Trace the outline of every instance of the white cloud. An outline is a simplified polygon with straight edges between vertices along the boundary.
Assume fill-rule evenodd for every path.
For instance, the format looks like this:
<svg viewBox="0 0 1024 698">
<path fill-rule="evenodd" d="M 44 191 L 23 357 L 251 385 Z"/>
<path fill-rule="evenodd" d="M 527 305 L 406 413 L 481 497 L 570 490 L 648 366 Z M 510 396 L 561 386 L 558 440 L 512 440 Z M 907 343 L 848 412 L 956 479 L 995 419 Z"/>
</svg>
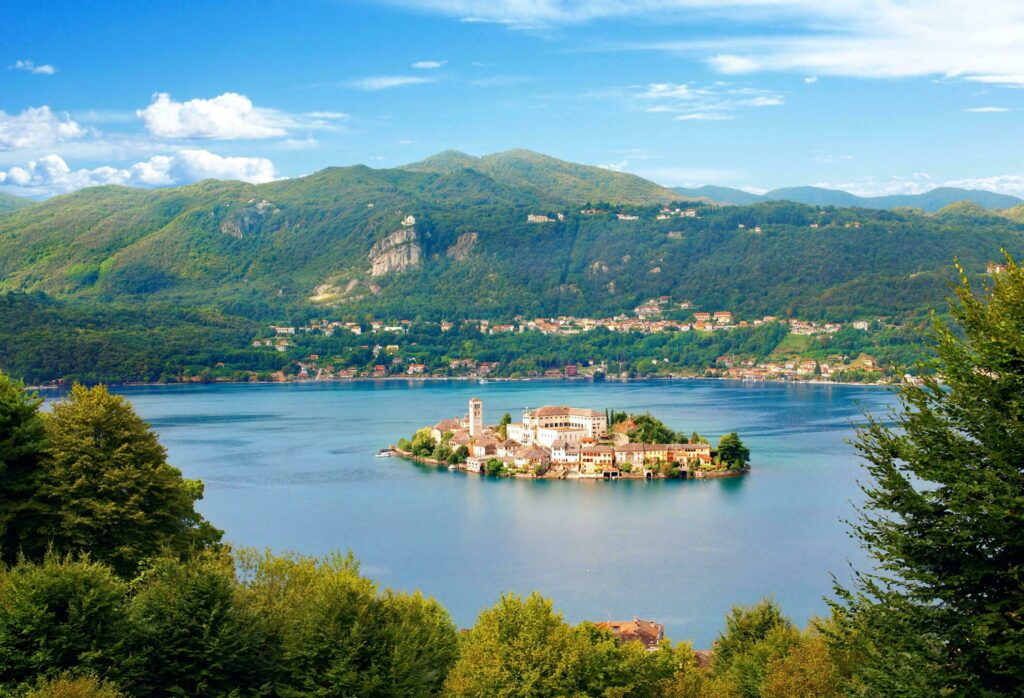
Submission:
<svg viewBox="0 0 1024 698">
<path fill-rule="evenodd" d="M 194 99 L 184 102 L 174 102 L 168 93 L 157 93 L 149 106 L 136 112 L 143 121 L 148 131 L 155 136 L 165 138 L 253 139 L 282 137 L 293 123 L 289 116 L 275 110 L 256 108 L 248 98 L 241 94 L 229 92 L 210 99 Z"/>
<path fill-rule="evenodd" d="M 152 135 L 162 138 L 187 139 L 260 139 L 282 137 L 296 129 L 337 129 L 337 122 L 347 119 L 348 115 L 342 112 L 318 111 L 296 114 L 269 108 L 255 107 L 249 98 L 237 93 L 229 92 L 210 99 L 194 99 L 177 103 L 166 93 L 157 93 L 149 106 L 136 112 Z"/>
<path fill-rule="evenodd" d="M 803 78 L 804 83 L 809 84 L 813 84 L 817 82 L 818 78 L 815 76 L 810 76 Z"/>
<path fill-rule="evenodd" d="M 28 108 L 18 114 L 8 114 L 0 109 L 0 150 L 16 150 L 46 147 L 83 137 L 88 132 L 67 114 L 54 112 L 47 106 Z"/>
<path fill-rule="evenodd" d="M 681 121 L 722 121 L 734 119 L 737 111 L 746 108 L 755 108 L 779 106 L 784 104 L 784 97 L 777 92 L 746 86 L 736 86 L 726 82 L 717 82 L 710 85 L 703 86 L 690 83 L 650 83 L 646 85 L 634 86 L 619 94 L 629 100 L 642 105 L 646 112 L 675 114 L 674 119 Z"/>
<path fill-rule="evenodd" d="M 945 186 L 984 190 L 1007 194 L 1024 198 L 1024 175 L 999 175 L 987 177 L 970 178 L 946 181 Z"/>
<path fill-rule="evenodd" d="M 30 60 L 18 60 L 8 68 L 40 75 L 52 75 L 58 72 L 55 66 L 48 64 L 36 64 Z"/>
<path fill-rule="evenodd" d="M 254 183 L 266 182 L 275 179 L 274 163 L 264 158 L 225 157 L 200 149 L 187 149 L 168 155 L 158 155 L 125 168 L 106 166 L 74 170 L 58 155 L 52 154 L 30 161 L 25 165 L 0 171 L 0 189 L 21 195 L 42 197 L 65 193 L 86 187 L 112 184 L 143 187 L 167 186 L 192 182 L 208 178 L 239 180 Z"/>
<path fill-rule="evenodd" d="M 400 87 L 434 82 L 436 80 L 432 77 L 410 76 L 373 76 L 354 80 L 344 83 L 349 87 L 366 91 L 377 91 Z"/>
<path fill-rule="evenodd" d="M 1024 86 L 1024 4 L 1016 0 L 743 0 L 588 0 L 389 0 L 393 3 L 436 12 L 468 21 L 504 23 L 513 26 L 570 24 L 635 17 L 682 23 L 713 19 L 719 39 L 638 46 L 633 48 L 681 51 L 704 58 L 715 68 L 727 74 L 779 71 L 828 76 L 887 78 L 934 76 Z M 771 34 L 752 35 L 750 27 L 771 26 Z"/>
<path fill-rule="evenodd" d="M 734 116 L 722 113 L 704 112 L 692 112 L 676 116 L 675 115 L 674 120 L 681 121 L 722 121 L 733 120 Z"/>
<path fill-rule="evenodd" d="M 425 60 L 415 62 L 410 66 L 414 69 L 421 69 L 425 70 L 438 69 L 444 66 L 447 61 Z"/>
<path fill-rule="evenodd" d="M 938 187 L 951 187 L 976 190 L 982 190 L 1011 195 L 1024 198 L 1024 174 L 1012 174 L 945 180 L 937 180 L 927 173 L 915 172 L 908 176 L 868 177 L 852 181 L 836 183 L 823 182 L 814 185 L 831 189 L 838 189 L 862 196 L 879 196 L 903 194 L 922 194 Z"/>
<path fill-rule="evenodd" d="M 990 106 L 968 108 L 963 111 L 973 113 L 1001 113 L 1010 111 L 1010 108 Z"/>
</svg>

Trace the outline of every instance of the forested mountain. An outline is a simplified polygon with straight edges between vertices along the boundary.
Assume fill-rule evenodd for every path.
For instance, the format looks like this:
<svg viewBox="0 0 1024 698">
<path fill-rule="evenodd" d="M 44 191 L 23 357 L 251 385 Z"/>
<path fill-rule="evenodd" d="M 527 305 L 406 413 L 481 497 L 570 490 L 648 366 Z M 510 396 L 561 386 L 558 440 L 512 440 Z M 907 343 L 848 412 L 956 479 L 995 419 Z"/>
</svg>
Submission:
<svg viewBox="0 0 1024 698">
<path fill-rule="evenodd" d="M 665 203 L 683 198 L 700 198 L 696 197 L 680 197 L 678 193 L 635 175 L 617 172 L 608 169 L 569 162 L 524 149 L 517 149 L 480 157 L 476 157 L 450 150 L 400 168 L 407 171 L 445 173 L 450 174 L 466 169 L 482 172 L 500 183 L 532 194 L 540 200 L 550 199 L 577 204 L 602 201 L 623 204 Z"/>
<path fill-rule="evenodd" d="M 733 188 L 708 185 L 696 188 L 677 187 L 672 190 L 685 197 L 704 197 L 716 203 L 740 205 L 771 201 L 788 201 L 816 206 L 858 207 L 876 209 L 891 209 L 901 207 L 918 208 L 930 213 L 956 202 L 967 201 L 977 204 L 987 209 L 1002 209 L 1020 205 L 1023 201 L 1018 197 L 986 191 L 948 187 L 938 187 L 922 194 L 863 197 L 843 191 L 810 186 L 779 188 L 760 195 Z"/>
<path fill-rule="evenodd" d="M 627 311 L 648 297 L 666 295 L 707 308 L 841 320 L 867 314 L 918 314 L 942 304 L 954 256 L 979 275 L 1005 249 L 1018 256 L 1024 253 L 1024 225 L 975 205 L 955 205 L 929 216 L 913 210 L 884 211 L 810 206 L 784 202 L 725 207 L 679 202 L 696 210 L 695 217 L 673 216 L 657 221 L 660 205 L 601 205 L 600 213 L 580 213 L 587 201 L 565 201 L 566 188 L 554 192 L 515 183 L 522 162 L 534 163 L 556 178 L 578 166 L 545 168 L 549 159 L 515 152 L 477 159 L 450 152 L 409 168 L 377 170 L 364 167 L 330 168 L 309 176 L 259 185 L 210 180 L 179 188 L 148 190 L 104 186 L 58 197 L 0 217 L 0 290 L 40 291 L 56 297 L 100 302 L 173 303 L 180 307 L 216 305 L 227 312 L 250 318 L 278 317 L 290 313 L 422 318 L 507 317 L 517 313 L 595 315 Z M 527 223 L 530 214 L 547 214 L 552 222 Z M 617 213 L 636 215 L 639 220 L 619 220 Z"/>
</svg>

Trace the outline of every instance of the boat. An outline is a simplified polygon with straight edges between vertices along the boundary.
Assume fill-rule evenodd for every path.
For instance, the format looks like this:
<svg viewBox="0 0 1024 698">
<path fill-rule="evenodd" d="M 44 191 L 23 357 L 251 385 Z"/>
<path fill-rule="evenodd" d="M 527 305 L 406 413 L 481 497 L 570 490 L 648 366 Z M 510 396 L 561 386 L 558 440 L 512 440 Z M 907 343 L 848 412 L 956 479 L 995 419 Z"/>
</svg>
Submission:
<svg viewBox="0 0 1024 698">
<path fill-rule="evenodd" d="M 376 457 L 389 457 L 395 455 L 395 451 L 390 448 L 385 448 L 379 450 L 376 455 Z"/>
<path fill-rule="evenodd" d="M 486 379 L 482 378 L 479 380 L 479 384 L 483 385 L 487 384 L 488 381 Z"/>
<path fill-rule="evenodd" d="M 458 470 L 458 466 L 454 464 L 450 464 L 448 467 L 449 472 L 450 471 L 454 471 Z"/>
</svg>

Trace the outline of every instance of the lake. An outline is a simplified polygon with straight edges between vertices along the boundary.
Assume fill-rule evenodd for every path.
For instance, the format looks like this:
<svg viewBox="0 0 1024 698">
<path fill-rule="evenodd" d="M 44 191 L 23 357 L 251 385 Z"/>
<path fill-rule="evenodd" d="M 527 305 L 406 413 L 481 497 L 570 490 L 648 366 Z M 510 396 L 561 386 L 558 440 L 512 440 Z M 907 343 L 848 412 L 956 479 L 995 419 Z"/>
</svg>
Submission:
<svg viewBox="0 0 1024 698">
<path fill-rule="evenodd" d="M 827 610 L 822 597 L 830 591 L 830 572 L 846 579 L 849 564 L 864 560 L 842 522 L 860 496 L 856 481 L 862 475 L 848 440 L 863 409 L 881 415 L 894 400 L 889 391 L 871 386 L 748 384 L 696 380 L 605 384 L 552 382 L 378 382 L 136 387 L 119 388 L 158 432 L 174 466 L 207 484 L 200 510 L 237 545 L 313 554 L 353 550 L 366 574 L 388 588 L 422 591 L 443 601 L 461 627 L 471 625 L 480 610 L 495 603 L 501 592 L 540 590 L 572 621 L 647 618 L 666 623 L 668 636 L 706 648 L 721 628 L 728 608 L 772 594 L 797 623 Z M 495 480 L 374 456 L 376 451 L 424 425 L 465 413 L 469 397 L 481 397 L 488 424 L 509 411 L 517 420 L 523 408 L 549 404 L 650 412 L 675 429 L 717 437 L 737 430 L 752 452 L 753 472 L 745 478 L 703 481 L 613 482 Z"/>
</svg>

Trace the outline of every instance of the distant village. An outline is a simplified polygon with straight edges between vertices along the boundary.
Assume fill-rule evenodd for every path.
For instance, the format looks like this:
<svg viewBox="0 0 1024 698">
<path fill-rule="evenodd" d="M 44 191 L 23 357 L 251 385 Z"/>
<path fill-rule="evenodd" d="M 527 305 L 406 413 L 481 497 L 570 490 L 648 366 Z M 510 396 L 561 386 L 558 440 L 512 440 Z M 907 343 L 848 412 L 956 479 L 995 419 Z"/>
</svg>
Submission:
<svg viewBox="0 0 1024 698">
<path fill-rule="evenodd" d="M 866 333 L 885 326 L 880 320 L 860 320 L 849 323 L 823 322 L 767 316 L 740 320 L 729 310 L 697 311 L 689 301 L 673 302 L 668 295 L 647 300 L 635 307 L 632 314 L 601 318 L 568 316 L 533 318 L 515 317 L 512 322 L 495 322 L 485 319 L 465 320 L 460 325 L 474 327 L 487 336 L 535 332 L 545 335 L 576 335 L 602 328 L 612 332 L 650 334 L 676 332 L 715 333 L 781 322 L 793 337 L 833 335 L 846 327 Z M 500 363 L 458 357 L 449 359 L 446 365 L 431 365 L 416 358 L 414 348 L 402 342 L 401 337 L 409 332 L 414 323 L 405 319 L 393 322 L 373 321 L 367 323 L 320 320 L 301 326 L 269 326 L 274 336 L 253 340 L 253 347 L 285 352 L 293 349 L 296 335 L 313 334 L 330 337 L 340 333 L 383 338 L 364 345 L 379 362 L 369 367 L 333 367 L 317 354 L 296 359 L 298 370 L 295 377 L 300 380 L 375 378 L 455 378 L 485 379 L 502 374 Z M 701 375 L 751 381 L 796 380 L 831 380 L 836 373 L 854 370 L 866 374 L 875 374 L 878 381 L 886 381 L 882 368 L 869 356 L 848 357 L 834 361 L 802 360 L 788 356 L 773 360 L 758 361 L 743 357 L 720 356 L 714 365 L 706 367 Z M 598 360 L 578 364 L 569 364 L 524 377 L 554 379 L 621 378 L 607 365 Z M 457 326 L 453 321 L 417 324 L 437 326 L 441 332 L 450 332 Z M 653 357 L 652 366 L 657 369 L 659 359 Z"/>
<path fill-rule="evenodd" d="M 731 468 L 715 459 L 712 446 L 706 442 L 682 443 L 630 443 L 629 432 L 634 425 L 628 418 L 610 426 L 607 414 L 596 410 L 566 406 L 545 406 L 524 410 L 520 422 L 511 422 L 507 417 L 497 424 L 485 425 L 483 400 L 471 398 L 465 415 L 443 420 L 416 433 L 411 442 L 403 440 L 382 453 L 392 453 L 472 473 L 548 479 L 659 479 L 667 477 L 697 478 L 735 476 L 747 472 L 746 466 Z"/>
</svg>

